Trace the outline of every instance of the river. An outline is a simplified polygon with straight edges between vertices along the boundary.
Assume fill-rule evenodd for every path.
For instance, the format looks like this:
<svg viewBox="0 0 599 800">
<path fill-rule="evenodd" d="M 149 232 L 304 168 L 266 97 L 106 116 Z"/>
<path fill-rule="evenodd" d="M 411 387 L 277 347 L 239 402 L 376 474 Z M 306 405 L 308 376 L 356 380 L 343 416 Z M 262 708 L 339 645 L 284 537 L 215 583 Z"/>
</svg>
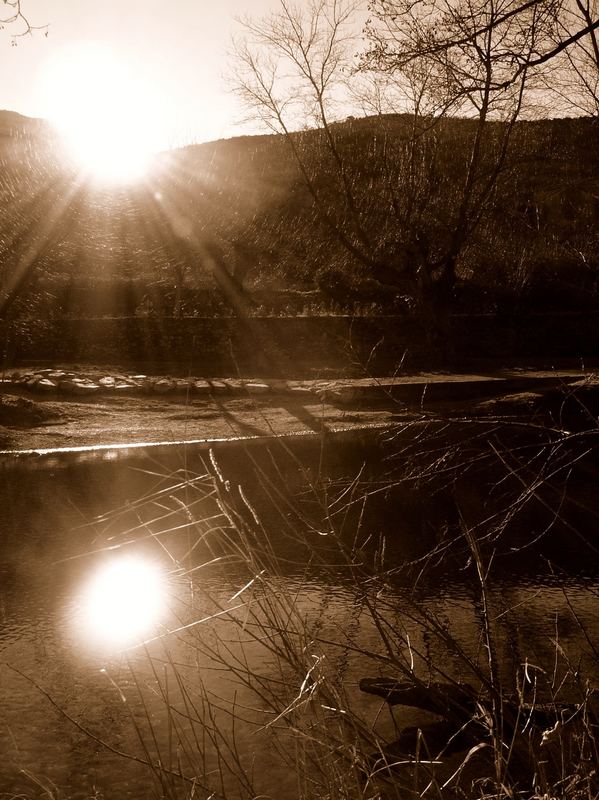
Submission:
<svg viewBox="0 0 599 800">
<path fill-rule="evenodd" d="M 116 798 L 214 796 L 323 797 L 327 782 L 340 785 L 348 768 L 323 764 L 322 732 L 337 736 L 351 716 L 343 745 L 392 739 L 395 728 L 420 722 L 422 712 L 406 709 L 382 714 L 380 701 L 359 691 L 357 682 L 365 676 L 394 675 L 401 663 L 424 679 L 440 676 L 476 683 L 472 665 L 484 670 L 487 657 L 481 585 L 459 529 L 475 529 L 481 559 L 491 566 L 484 596 L 502 678 L 507 686 L 527 669 L 538 677 L 538 689 L 576 701 L 569 677 L 573 663 L 584 677 L 596 681 L 598 668 L 593 647 L 599 640 L 597 554 L 585 544 L 594 512 L 592 456 L 579 457 L 573 513 L 557 515 L 546 495 L 523 499 L 512 469 L 501 478 L 488 465 L 464 482 L 457 461 L 450 476 L 436 440 L 419 450 L 419 474 L 405 470 L 406 444 L 372 431 L 319 439 L 175 449 L 155 453 L 105 454 L 101 460 L 34 458 L 5 462 L 0 476 L 3 512 L 0 548 L 0 797 Z M 564 463 L 558 462 L 557 488 L 563 485 Z M 514 518 L 500 517 L 496 510 L 510 508 Z"/>
</svg>

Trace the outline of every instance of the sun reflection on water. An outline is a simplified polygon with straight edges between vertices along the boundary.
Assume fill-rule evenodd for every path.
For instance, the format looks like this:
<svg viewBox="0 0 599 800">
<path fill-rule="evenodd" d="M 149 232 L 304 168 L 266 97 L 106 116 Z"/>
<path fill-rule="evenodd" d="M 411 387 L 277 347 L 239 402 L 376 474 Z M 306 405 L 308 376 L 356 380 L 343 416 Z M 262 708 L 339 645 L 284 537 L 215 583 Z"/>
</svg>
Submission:
<svg viewBox="0 0 599 800">
<path fill-rule="evenodd" d="M 159 565 L 144 557 L 127 555 L 115 558 L 101 566 L 93 575 L 82 591 L 80 623 L 85 631 L 85 637 L 101 647 L 124 647 L 139 641 L 154 632 L 166 609 L 166 592 L 165 577 Z"/>
</svg>

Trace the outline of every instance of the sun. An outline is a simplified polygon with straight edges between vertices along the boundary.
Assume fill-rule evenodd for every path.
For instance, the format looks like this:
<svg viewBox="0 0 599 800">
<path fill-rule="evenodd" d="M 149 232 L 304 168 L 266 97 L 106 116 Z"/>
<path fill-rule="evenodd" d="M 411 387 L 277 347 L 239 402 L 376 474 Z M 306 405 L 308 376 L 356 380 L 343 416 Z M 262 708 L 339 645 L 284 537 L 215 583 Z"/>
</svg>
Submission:
<svg viewBox="0 0 599 800">
<path fill-rule="evenodd" d="M 42 83 L 43 102 L 46 114 L 62 135 L 68 153 L 80 170 L 93 180 L 105 183 L 126 183 L 138 180 L 147 174 L 155 153 L 161 149 L 159 113 L 150 82 L 129 63 L 110 48 L 96 43 L 79 43 L 57 53 L 45 68 Z"/>
<path fill-rule="evenodd" d="M 80 597 L 80 623 L 90 640 L 99 646 L 117 647 L 129 645 L 141 639 L 155 629 L 165 611 L 166 599 L 166 586 L 164 576 L 157 564 L 142 557 L 125 556 L 113 558 L 100 567 L 85 586 Z"/>
</svg>

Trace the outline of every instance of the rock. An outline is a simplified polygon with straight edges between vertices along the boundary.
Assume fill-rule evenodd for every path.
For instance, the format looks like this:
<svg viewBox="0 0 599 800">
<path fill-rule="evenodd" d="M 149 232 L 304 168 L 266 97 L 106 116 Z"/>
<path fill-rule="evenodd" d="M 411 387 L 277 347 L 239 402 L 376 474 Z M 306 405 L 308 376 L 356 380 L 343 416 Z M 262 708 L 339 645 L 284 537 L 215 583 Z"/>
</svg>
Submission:
<svg viewBox="0 0 599 800">
<path fill-rule="evenodd" d="M 75 389 L 75 385 L 72 379 L 67 379 L 59 381 L 58 386 L 59 391 L 68 394 L 74 394 Z"/>
<path fill-rule="evenodd" d="M 59 370 L 54 370 L 49 372 L 48 371 L 47 377 L 52 380 L 59 380 L 66 377 L 67 373 L 63 371 Z"/>
<path fill-rule="evenodd" d="M 382 748 L 381 752 L 373 753 L 370 758 L 381 767 L 381 755 L 386 765 L 394 765 L 398 760 L 407 759 L 414 759 L 419 751 L 429 754 L 431 758 L 445 757 L 462 752 L 486 740 L 488 733 L 480 723 L 471 720 L 459 725 L 454 721 L 441 720 L 436 722 L 407 727 L 401 731 L 399 738 Z"/>
<path fill-rule="evenodd" d="M 114 377 L 108 376 L 102 378 L 98 381 L 99 385 L 107 388 L 111 388 L 115 386 L 116 382 Z"/>
<path fill-rule="evenodd" d="M 274 392 L 278 394 L 284 394 L 288 393 L 290 389 L 287 380 L 280 380 L 276 379 L 278 380 L 269 381 L 269 385 L 271 392 Z"/>
<path fill-rule="evenodd" d="M 254 383 L 246 383 L 244 387 L 248 393 L 253 394 L 264 394 L 269 392 L 270 388 L 268 384 L 262 383 L 252 382 Z"/>
<path fill-rule="evenodd" d="M 173 390 L 173 386 L 172 381 L 165 379 L 160 379 L 154 383 L 153 391 L 160 394 L 165 394 Z"/>
<path fill-rule="evenodd" d="M 98 392 L 100 388 L 98 385 L 86 379 L 76 378 L 64 380 L 58 384 L 59 390 L 68 394 L 83 395 L 90 395 Z"/>
<path fill-rule="evenodd" d="M 328 396 L 333 402 L 344 404 L 354 403 L 359 397 L 359 393 L 355 388 L 347 386 L 343 386 L 331 392 Z"/>
<path fill-rule="evenodd" d="M 144 380 L 139 389 L 144 393 L 148 394 L 154 392 L 154 387 L 158 379 L 152 378 L 148 378 Z"/>
<path fill-rule="evenodd" d="M 38 383 L 40 382 L 41 378 L 40 376 L 34 376 L 25 382 L 27 383 L 25 385 L 30 389 L 35 389 Z"/>
<path fill-rule="evenodd" d="M 212 394 L 228 394 L 230 391 L 230 387 L 223 381 L 214 380 L 210 381 L 211 391 Z"/>
<path fill-rule="evenodd" d="M 57 384 L 53 381 L 48 378 L 43 378 L 39 380 L 36 387 L 39 391 L 52 392 L 57 390 Z"/>
<path fill-rule="evenodd" d="M 141 375 L 133 375 L 129 376 L 130 380 L 139 382 L 140 381 L 144 381 L 148 378 L 147 377 L 146 375 L 139 374 Z"/>
<path fill-rule="evenodd" d="M 129 383 L 119 382 L 114 385 L 113 389 L 119 393 L 133 392 L 138 388 L 136 385 Z"/>
<path fill-rule="evenodd" d="M 292 386 L 287 389 L 291 395 L 295 397 L 299 397 L 306 398 L 312 396 L 313 394 L 310 389 L 304 386 Z"/>
<path fill-rule="evenodd" d="M 209 382 L 204 380 L 197 380 L 193 382 L 193 386 L 195 393 L 203 396 L 207 396 L 211 394 L 211 387 Z"/>
<path fill-rule="evenodd" d="M 174 387 L 176 391 L 182 393 L 186 393 L 190 391 L 192 385 L 190 381 L 186 379 L 177 379 L 175 382 L 175 387 Z"/>
<path fill-rule="evenodd" d="M 222 381 L 227 388 L 228 391 L 235 394 L 247 394 L 245 387 L 245 382 L 237 379 L 228 379 Z"/>
<path fill-rule="evenodd" d="M 22 397 L 18 397 L 0 396 L 0 425 L 22 427 L 36 426 L 56 417 L 56 413 L 47 408 L 46 404 L 41 404 Z"/>
<path fill-rule="evenodd" d="M 433 682 L 428 684 L 413 682 L 401 682 L 388 678 L 362 678 L 358 684 L 361 691 L 381 697 L 391 706 L 402 705 L 416 708 L 445 716 L 449 714 L 468 717 L 474 713 L 478 700 L 478 695 L 470 685 L 457 683 L 451 684 Z"/>
<path fill-rule="evenodd" d="M 76 383 L 74 389 L 74 393 L 78 395 L 88 395 L 96 393 L 101 389 L 97 384 L 91 383 Z"/>
</svg>

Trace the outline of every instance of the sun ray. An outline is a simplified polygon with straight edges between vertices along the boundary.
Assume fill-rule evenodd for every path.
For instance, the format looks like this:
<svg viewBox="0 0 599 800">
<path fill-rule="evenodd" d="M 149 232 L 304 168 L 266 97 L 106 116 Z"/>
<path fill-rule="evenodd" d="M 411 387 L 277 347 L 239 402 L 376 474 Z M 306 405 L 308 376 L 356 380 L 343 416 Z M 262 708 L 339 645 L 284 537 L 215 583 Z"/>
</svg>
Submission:
<svg viewBox="0 0 599 800">
<path fill-rule="evenodd" d="M 61 237 L 64 231 L 72 222 L 70 214 L 76 204 L 76 199 L 82 188 L 80 181 L 69 181 L 55 177 L 39 187 L 33 197 L 29 199 L 29 216 L 22 214 L 24 218 L 31 220 L 40 219 L 41 221 L 30 224 L 16 234 L 16 238 L 10 249 L 14 252 L 11 271 L 4 271 L 0 285 L 0 317 L 4 316 L 12 304 L 21 294 L 24 286 L 34 273 L 36 267 Z M 50 209 L 46 214 L 32 214 L 34 209 Z"/>
</svg>

